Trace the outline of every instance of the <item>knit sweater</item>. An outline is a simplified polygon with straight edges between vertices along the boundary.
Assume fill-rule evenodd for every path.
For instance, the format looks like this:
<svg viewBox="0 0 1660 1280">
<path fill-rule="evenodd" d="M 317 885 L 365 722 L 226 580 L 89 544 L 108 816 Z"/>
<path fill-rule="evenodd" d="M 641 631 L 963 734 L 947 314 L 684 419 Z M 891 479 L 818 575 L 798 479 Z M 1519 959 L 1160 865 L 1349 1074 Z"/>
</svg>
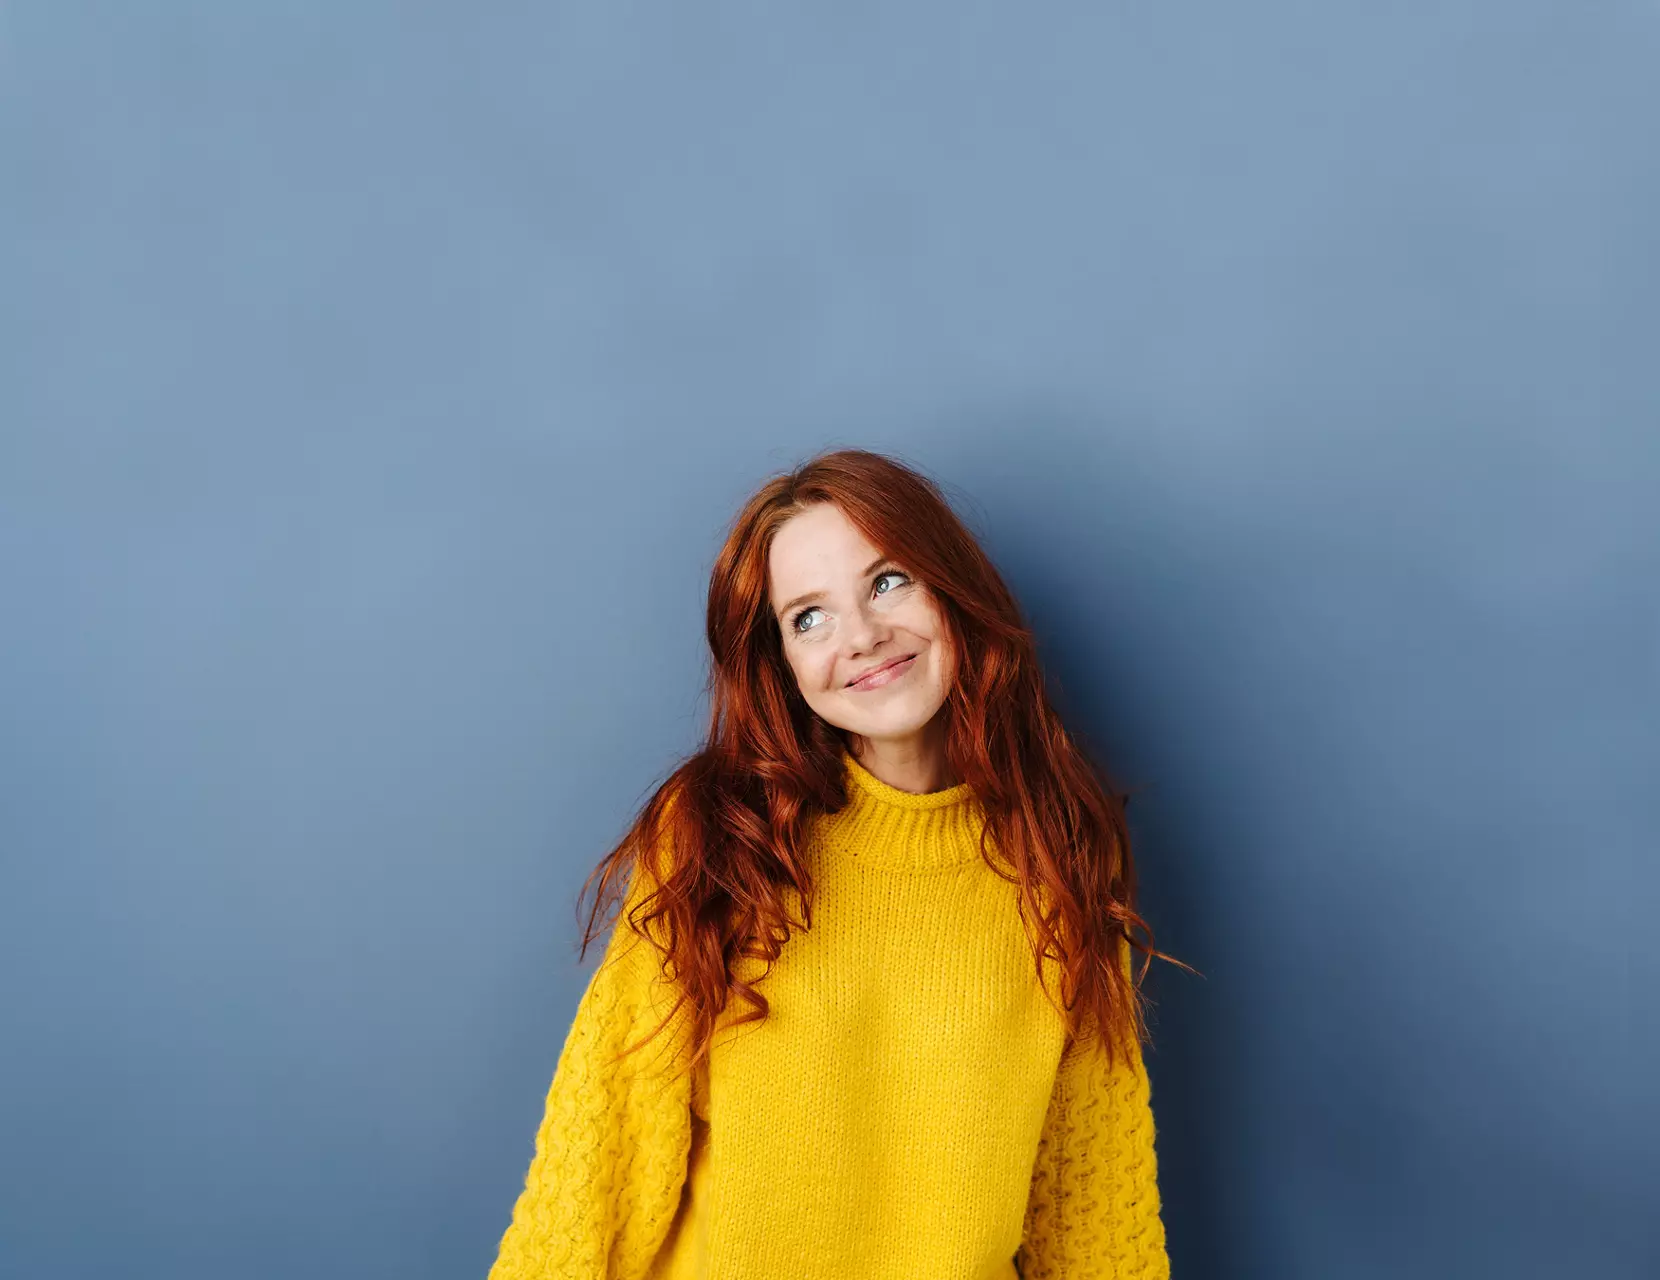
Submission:
<svg viewBox="0 0 1660 1280">
<path fill-rule="evenodd" d="M 672 1004 L 656 951 L 619 918 L 559 1055 L 530 1165 L 488 1280 L 771 1280 L 1166 1280 L 1169 1271 L 1157 1184 L 1149 1081 L 1139 1049 L 1110 1067 L 1097 1036 L 1068 1041 L 1062 1016 L 1042 993 L 1011 885 L 984 863 L 977 844 L 985 818 L 968 784 L 919 795 L 885 784 L 844 752 L 849 804 L 812 820 L 803 851 L 815 878 L 811 929 L 794 931 L 759 989 L 771 1003 L 767 1020 L 734 1026 L 724 1014 L 711 1055 L 694 1073 L 674 1070 L 683 1043 L 670 1030 L 614 1067 L 602 1060 L 649 1034 Z M 623 909 L 640 901 L 648 878 L 637 865 Z M 746 958 L 746 978 L 758 978 L 764 965 Z"/>
</svg>

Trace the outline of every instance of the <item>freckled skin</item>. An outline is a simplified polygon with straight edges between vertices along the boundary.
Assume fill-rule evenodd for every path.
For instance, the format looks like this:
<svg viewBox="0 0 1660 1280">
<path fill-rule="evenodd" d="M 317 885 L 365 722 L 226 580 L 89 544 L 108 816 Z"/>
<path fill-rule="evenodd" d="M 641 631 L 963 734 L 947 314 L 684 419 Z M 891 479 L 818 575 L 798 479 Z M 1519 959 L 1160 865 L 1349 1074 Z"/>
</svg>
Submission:
<svg viewBox="0 0 1660 1280">
<path fill-rule="evenodd" d="M 944 752 L 944 725 L 939 715 L 955 674 L 955 657 L 933 594 L 907 572 L 902 559 L 885 558 L 834 504 L 818 504 L 790 519 L 776 534 L 769 556 L 769 595 L 787 661 L 808 706 L 826 721 L 850 734 L 854 757 L 884 782 L 918 794 L 952 785 Z M 908 653 L 917 655 L 907 672 L 887 685 L 867 690 L 848 688 L 849 681 L 871 668 Z M 784 604 L 812 591 L 813 599 L 781 610 Z"/>
</svg>

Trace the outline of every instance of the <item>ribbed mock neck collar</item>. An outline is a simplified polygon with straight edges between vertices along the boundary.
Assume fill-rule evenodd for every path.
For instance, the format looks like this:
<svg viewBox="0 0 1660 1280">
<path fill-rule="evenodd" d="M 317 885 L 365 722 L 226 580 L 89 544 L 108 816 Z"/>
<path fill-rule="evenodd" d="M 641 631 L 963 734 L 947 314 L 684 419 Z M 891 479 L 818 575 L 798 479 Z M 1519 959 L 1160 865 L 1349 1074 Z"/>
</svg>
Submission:
<svg viewBox="0 0 1660 1280">
<path fill-rule="evenodd" d="M 932 869 L 958 865 L 980 859 L 979 842 L 985 819 L 970 784 L 965 782 L 943 790 L 920 794 L 907 792 L 882 781 L 864 767 L 844 747 L 842 757 L 848 803 L 842 810 L 825 818 L 835 847 L 859 865 L 897 869 Z"/>
</svg>

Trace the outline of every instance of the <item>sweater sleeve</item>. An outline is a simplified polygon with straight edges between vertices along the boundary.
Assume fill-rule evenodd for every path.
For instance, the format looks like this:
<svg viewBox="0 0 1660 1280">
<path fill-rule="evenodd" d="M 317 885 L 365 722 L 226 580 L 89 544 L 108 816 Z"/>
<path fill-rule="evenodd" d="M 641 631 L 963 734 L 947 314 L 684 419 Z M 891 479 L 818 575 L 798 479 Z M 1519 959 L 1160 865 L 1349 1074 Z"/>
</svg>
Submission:
<svg viewBox="0 0 1660 1280">
<path fill-rule="evenodd" d="M 1150 1083 L 1139 1045 L 1134 1046 L 1128 1064 L 1121 1059 L 1109 1065 L 1098 1038 L 1069 1045 L 1060 1062 L 1038 1148 L 1017 1265 L 1022 1280 L 1168 1280 L 1170 1271 L 1160 1207 Z"/>
<path fill-rule="evenodd" d="M 675 1052 L 678 1027 L 672 1026 L 617 1065 L 608 1059 L 651 1033 L 670 1006 L 659 951 L 631 930 L 625 914 L 642 898 L 644 878 L 637 869 L 600 964 L 588 982 L 560 1054 L 534 1144 L 534 1155 L 487 1280 L 641 1280 L 669 1234 L 686 1177 L 691 1138 L 690 1082 Z"/>
</svg>

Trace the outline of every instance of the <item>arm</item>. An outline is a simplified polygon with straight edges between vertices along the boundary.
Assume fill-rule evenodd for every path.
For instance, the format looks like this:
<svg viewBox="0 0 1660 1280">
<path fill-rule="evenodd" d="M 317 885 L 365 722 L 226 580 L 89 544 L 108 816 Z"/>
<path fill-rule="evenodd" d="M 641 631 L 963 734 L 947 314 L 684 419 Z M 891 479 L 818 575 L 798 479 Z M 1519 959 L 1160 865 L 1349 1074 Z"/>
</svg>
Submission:
<svg viewBox="0 0 1660 1280">
<path fill-rule="evenodd" d="M 642 898 L 642 878 L 637 871 L 599 967 L 590 979 L 561 1052 L 535 1140 L 534 1156 L 487 1280 L 636 1280 L 644 1275 L 669 1232 L 686 1175 L 691 1136 L 690 1083 L 677 1056 L 668 1052 L 679 1028 L 671 1025 L 650 1043 L 614 1066 L 608 1059 L 651 1033 L 668 1009 L 658 951 L 631 930 L 625 914 Z"/>
<path fill-rule="evenodd" d="M 1150 1083 L 1138 1044 L 1129 1061 L 1109 1065 L 1098 1039 L 1069 1045 L 1060 1063 L 1035 1162 L 1023 1239 L 1016 1260 L 1022 1280 L 1169 1280 L 1169 1266 L 1156 1177 L 1155 1128 L 1150 1103 Z"/>
</svg>

